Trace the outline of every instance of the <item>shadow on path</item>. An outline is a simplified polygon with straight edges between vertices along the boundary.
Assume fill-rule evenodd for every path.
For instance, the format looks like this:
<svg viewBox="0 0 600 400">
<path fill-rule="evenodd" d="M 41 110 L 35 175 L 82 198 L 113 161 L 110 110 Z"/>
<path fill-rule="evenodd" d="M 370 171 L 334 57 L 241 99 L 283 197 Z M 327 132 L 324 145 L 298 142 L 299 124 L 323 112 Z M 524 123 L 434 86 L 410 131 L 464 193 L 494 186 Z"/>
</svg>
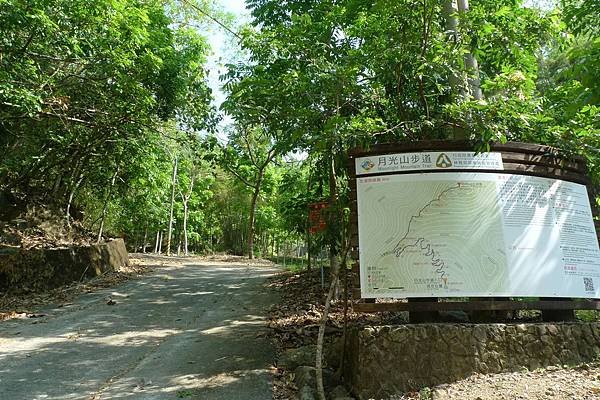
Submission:
<svg viewBox="0 0 600 400">
<path fill-rule="evenodd" d="M 266 335 L 265 317 L 267 309 L 275 300 L 274 295 L 263 286 L 264 280 L 278 271 L 274 267 L 250 266 L 239 263 L 208 262 L 197 259 L 185 259 L 185 265 L 157 268 L 152 274 L 117 287 L 82 296 L 73 304 L 64 308 L 48 309 L 46 317 L 37 320 L 11 321 L 0 324 L 0 399 L 179 399 L 272 399 L 271 370 L 274 354 Z M 115 301 L 115 305 L 107 305 L 108 295 Z"/>
</svg>

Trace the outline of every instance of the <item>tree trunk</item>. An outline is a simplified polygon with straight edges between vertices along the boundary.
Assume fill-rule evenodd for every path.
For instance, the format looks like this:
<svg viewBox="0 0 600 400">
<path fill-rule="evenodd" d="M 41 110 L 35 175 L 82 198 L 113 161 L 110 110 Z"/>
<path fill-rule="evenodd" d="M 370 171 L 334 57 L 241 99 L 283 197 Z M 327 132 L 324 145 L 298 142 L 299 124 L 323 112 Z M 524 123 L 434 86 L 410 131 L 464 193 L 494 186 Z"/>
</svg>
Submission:
<svg viewBox="0 0 600 400">
<path fill-rule="evenodd" d="M 311 247 L 312 243 L 312 239 L 310 230 L 311 226 L 310 215 L 310 208 L 307 214 L 306 227 L 306 231 L 307 253 L 307 270 L 310 271 L 312 267 L 311 260 L 311 254 L 312 250 Z M 312 178 L 310 164 L 309 162 L 309 175 L 307 181 L 307 190 L 306 194 L 307 198 L 310 198 L 310 190 Z"/>
<path fill-rule="evenodd" d="M 453 94 L 457 101 L 467 100 L 470 98 L 480 101 L 483 97 L 480 86 L 479 69 L 477 61 L 472 52 L 471 48 L 463 57 L 463 66 L 453 65 L 456 72 L 449 77 L 449 81 Z M 446 0 L 444 8 L 444 15 L 446 22 L 446 31 L 448 40 L 452 42 L 456 45 L 459 45 L 461 40 L 458 29 L 459 22 L 458 17 L 458 13 L 465 13 L 469 10 L 468 0 Z M 454 139 L 468 139 L 468 132 L 464 129 L 454 129 Z"/>
<path fill-rule="evenodd" d="M 158 254 L 159 244 L 160 237 L 160 233 L 161 232 L 157 231 L 155 243 L 154 252 L 156 254 Z"/>
<path fill-rule="evenodd" d="M 62 178 L 63 180 L 62 174 L 59 173 L 56 178 L 54 182 L 52 192 L 52 196 L 54 197 L 58 196 L 58 193 L 62 183 Z"/>
<path fill-rule="evenodd" d="M 338 371 L 338 374 L 342 375 L 344 370 L 346 359 L 347 340 L 348 320 L 348 314 L 349 292 L 348 278 L 347 257 L 348 246 L 347 245 L 344 251 L 345 256 L 342 258 L 341 267 L 341 271 L 343 271 L 344 308 L 343 313 L 343 322 L 342 345 L 342 349 L 340 357 L 340 363 Z M 347 244 L 350 242 L 346 242 Z"/>
<path fill-rule="evenodd" d="M 142 249 L 142 253 L 146 253 L 147 236 L 148 234 L 148 223 L 146 223 L 145 229 L 143 242 Z"/>
<path fill-rule="evenodd" d="M 107 211 L 108 203 L 110 199 L 115 182 L 118 174 L 119 168 L 117 167 L 112 177 L 109 189 L 108 190 L 104 203 L 102 213 L 99 230 L 97 239 L 97 243 L 100 243 L 102 237 L 105 219 Z"/>
<path fill-rule="evenodd" d="M 188 233 L 187 229 L 188 211 L 188 199 L 187 199 L 183 202 L 184 210 L 183 228 L 184 238 L 184 255 L 187 256 L 189 255 L 188 250 Z"/>
<path fill-rule="evenodd" d="M 174 203 L 175 197 L 175 189 L 177 173 L 178 160 L 175 156 L 173 165 L 172 184 L 172 192 L 170 206 L 170 214 L 168 227 L 167 246 L 167 255 L 170 255 L 173 220 Z"/>
<path fill-rule="evenodd" d="M 332 153 L 329 169 L 329 229 L 334 230 L 337 221 L 337 184 L 335 168 L 335 161 Z M 335 235 L 331 232 L 330 237 L 329 253 L 331 273 L 333 273 L 336 262 L 337 254 L 337 244 Z"/>
<path fill-rule="evenodd" d="M 266 256 L 268 253 L 268 247 L 269 243 L 268 238 L 268 234 L 265 230 L 261 236 L 261 242 L 262 240 L 261 246 L 262 250 L 261 251 L 262 257 L 266 257 Z"/>
<path fill-rule="evenodd" d="M 469 52 L 465 54 L 464 59 L 464 64 L 466 71 L 468 75 L 468 82 L 469 94 L 473 99 L 477 100 L 481 100 L 483 97 L 480 85 L 479 69 L 477 61 L 473 53 L 473 49 L 469 49 Z M 468 0 L 458 0 L 458 10 L 462 13 L 466 13 L 469 9 Z"/>
<path fill-rule="evenodd" d="M 77 190 L 81 183 L 83 179 L 83 175 L 82 174 L 71 191 L 69 195 L 68 201 L 66 209 L 66 216 L 67 226 L 71 227 L 70 226 L 70 211 L 72 203 L 73 200 Z"/>
<path fill-rule="evenodd" d="M 253 250 L 254 252 L 254 235 L 255 215 L 256 207 L 259 194 L 266 165 L 264 165 L 259 171 L 251 200 L 250 215 L 249 219 L 248 236 L 248 256 L 250 260 L 254 258 Z"/>
<path fill-rule="evenodd" d="M 330 285 L 319 327 L 316 350 L 316 370 L 317 392 L 320 400 L 326 400 L 323 381 L 322 365 L 323 347 L 324 335 L 330 307 L 337 285 L 339 269 L 339 264 L 336 256 L 333 260 Z"/>
<path fill-rule="evenodd" d="M 454 45 L 458 45 L 459 41 L 458 22 L 458 9 L 457 0 L 446 0 L 444 6 L 443 12 L 445 19 L 445 28 L 448 41 L 452 41 Z M 462 76 L 461 75 L 459 66 L 453 63 L 453 67 L 456 71 L 449 78 L 449 83 L 453 93 L 452 94 L 458 98 L 462 98 L 466 97 Z"/>
<path fill-rule="evenodd" d="M 180 196 L 181 196 L 184 209 L 183 223 L 184 245 L 184 252 L 185 256 L 189 256 L 188 245 L 188 234 L 187 225 L 189 213 L 189 209 L 188 207 L 189 201 L 192 195 L 195 180 L 195 176 L 192 174 L 190 178 L 190 181 L 187 193 L 185 194 L 180 190 Z"/>
</svg>

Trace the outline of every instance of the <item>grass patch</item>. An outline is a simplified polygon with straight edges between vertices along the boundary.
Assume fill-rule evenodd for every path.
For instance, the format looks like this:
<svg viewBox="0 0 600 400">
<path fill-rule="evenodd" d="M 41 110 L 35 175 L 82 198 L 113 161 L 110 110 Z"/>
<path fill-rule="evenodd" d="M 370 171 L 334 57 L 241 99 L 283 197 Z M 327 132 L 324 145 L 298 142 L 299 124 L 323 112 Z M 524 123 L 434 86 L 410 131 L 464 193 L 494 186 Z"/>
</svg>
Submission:
<svg viewBox="0 0 600 400">
<path fill-rule="evenodd" d="M 275 256 L 267 258 L 267 259 L 277 264 L 282 266 L 286 269 L 292 272 L 299 272 L 307 269 L 308 263 L 307 258 L 297 257 L 291 257 Z M 313 267 L 317 266 L 313 260 Z"/>
<path fill-rule="evenodd" d="M 587 322 L 596 322 L 600 320 L 600 312 L 596 310 L 577 310 L 576 312 L 575 310 L 576 319 L 580 321 Z"/>
</svg>

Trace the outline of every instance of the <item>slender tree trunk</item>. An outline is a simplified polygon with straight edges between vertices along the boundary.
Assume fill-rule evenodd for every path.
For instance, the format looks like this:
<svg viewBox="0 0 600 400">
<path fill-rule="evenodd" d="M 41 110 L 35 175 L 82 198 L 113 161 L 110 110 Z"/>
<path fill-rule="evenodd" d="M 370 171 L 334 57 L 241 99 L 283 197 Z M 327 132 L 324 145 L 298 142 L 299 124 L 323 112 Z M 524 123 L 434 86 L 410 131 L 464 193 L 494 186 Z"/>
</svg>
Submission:
<svg viewBox="0 0 600 400">
<path fill-rule="evenodd" d="M 334 232 L 338 231 L 337 226 L 338 228 L 338 209 L 337 182 L 335 166 L 335 153 L 334 149 L 336 140 L 333 138 L 330 150 L 330 157 L 328 170 L 329 182 L 329 220 L 330 244 L 329 248 L 330 268 L 330 273 L 334 274 L 337 261 L 337 242 Z M 340 107 L 339 91 L 336 95 L 336 112 L 339 117 Z M 336 286 L 334 281 L 332 276 L 332 285 Z M 337 123 L 336 125 L 336 131 L 337 129 Z"/>
<path fill-rule="evenodd" d="M 340 364 L 338 374 L 342 375 L 344 370 L 346 359 L 347 340 L 348 318 L 349 289 L 348 281 L 348 277 L 347 258 L 343 256 L 341 266 L 341 271 L 343 271 L 344 306 L 343 315 L 343 323 L 342 346 L 342 350 L 340 358 Z M 347 251 L 344 253 L 347 254 Z"/>
<path fill-rule="evenodd" d="M 187 199 L 183 202 L 184 210 L 183 228 L 184 238 L 184 255 L 187 256 L 189 255 L 188 250 L 188 233 L 187 229 L 188 211 L 188 199 Z"/>
<path fill-rule="evenodd" d="M 156 255 L 158 252 L 160 236 L 160 233 L 161 232 L 157 231 L 155 243 L 154 252 Z"/>
<path fill-rule="evenodd" d="M 250 214 L 249 218 L 249 222 L 248 251 L 248 255 L 249 259 L 254 259 L 254 235 L 255 213 L 255 209 L 258 196 L 259 189 L 259 185 L 257 185 L 253 193 L 251 201 Z"/>
<path fill-rule="evenodd" d="M 456 72 L 449 77 L 449 81 L 453 94 L 457 101 L 468 100 L 470 97 L 476 100 L 481 100 L 483 97 L 480 85 L 479 70 L 478 63 L 472 52 L 473 48 L 463 56 L 463 66 L 452 65 Z M 446 23 L 446 31 L 448 40 L 458 46 L 461 40 L 458 28 L 459 22 L 458 17 L 458 13 L 465 13 L 469 10 L 468 0 L 445 0 L 444 15 Z M 458 129 L 454 128 L 454 139 L 468 139 L 468 132 L 464 129 Z"/>
<path fill-rule="evenodd" d="M 309 208 L 307 216 L 306 238 L 307 246 L 307 270 L 310 271 L 312 267 L 311 258 L 312 248 L 311 250 L 312 240 L 312 236 L 310 230 L 311 226 L 310 215 L 310 210 Z M 306 194 L 307 198 L 310 198 L 310 190 L 312 182 L 311 164 L 309 160 L 309 173 L 307 181 L 307 189 Z"/>
<path fill-rule="evenodd" d="M 336 224 L 338 215 L 337 214 L 337 182 L 335 168 L 335 161 L 332 152 L 329 169 L 329 225 L 331 230 Z M 336 262 L 337 254 L 337 245 L 335 235 L 331 233 L 330 238 L 329 255 L 331 272 L 333 273 Z"/>
<path fill-rule="evenodd" d="M 78 158 L 76 162 L 74 163 L 74 167 L 70 176 L 69 183 L 76 182 L 69 194 L 67 206 L 66 211 L 66 219 L 67 225 L 70 229 L 71 218 L 70 220 L 70 211 L 73 199 L 83 179 L 84 174 L 79 172 L 80 170 L 80 163 L 81 159 Z M 55 186 L 53 191 L 53 195 L 57 197 L 62 180 L 62 173 L 55 183 Z M 75 181 L 75 179 L 79 174 L 79 178 Z M 78 153 L 76 151 L 74 155 Z"/>
<path fill-rule="evenodd" d="M 117 167 L 112 177 L 109 189 L 108 190 L 104 202 L 102 213 L 99 230 L 97 239 L 97 243 L 100 243 L 102 237 L 105 219 L 107 211 L 108 203 L 110 199 L 115 182 L 118 174 L 119 168 Z"/>
<path fill-rule="evenodd" d="M 443 12 L 445 19 L 445 27 L 447 39 L 455 45 L 458 45 L 459 41 L 458 24 L 458 9 L 457 0 L 445 0 Z M 455 71 L 449 78 L 449 83 L 454 96 L 457 96 L 458 98 L 465 97 L 465 93 L 464 89 L 463 80 L 459 71 L 460 67 L 457 65 L 452 65 Z"/>
<path fill-rule="evenodd" d="M 68 201 L 66 209 L 66 216 L 67 226 L 71 227 L 70 226 L 71 220 L 70 215 L 70 211 L 74 197 L 83 179 L 83 175 L 81 175 L 74 186 L 69 195 Z"/>
<path fill-rule="evenodd" d="M 249 259 L 254 259 L 254 235 L 255 215 L 257 202 L 260 191 L 266 165 L 266 163 L 259 171 L 251 200 L 250 215 L 249 219 L 248 236 L 248 255 Z"/>
<path fill-rule="evenodd" d="M 59 173 L 59 174 L 56 178 L 53 185 L 52 194 L 54 197 L 57 196 L 63 179 L 62 174 Z"/>
<path fill-rule="evenodd" d="M 483 97 L 480 85 L 479 67 L 476 59 L 473 53 L 473 49 L 469 49 L 469 52 L 465 54 L 464 59 L 464 63 L 466 71 L 469 77 L 468 80 L 469 93 L 472 98 L 476 100 L 481 100 Z M 458 8 L 459 12 L 464 13 L 468 12 L 469 8 L 468 0 L 458 0 Z"/>
<path fill-rule="evenodd" d="M 332 218 L 339 218 L 339 229 L 341 233 L 341 250 L 335 247 L 333 252 L 330 246 L 331 281 L 327 297 L 325 302 L 323 314 L 320 323 L 316 349 L 316 369 L 317 391 L 320 400 L 326 400 L 323 382 L 322 367 L 323 343 L 327 320 L 331 302 L 335 295 L 339 287 L 340 260 L 338 255 L 341 255 L 341 265 L 346 274 L 346 266 L 347 255 L 350 247 L 348 239 L 346 226 L 340 215 L 334 212 Z M 337 202 L 336 178 L 333 159 L 332 157 L 330 176 L 330 201 L 334 204 L 334 200 Z M 343 284 L 347 285 L 346 279 Z M 347 312 L 345 309 L 345 318 Z M 336 195 L 333 198 L 332 194 Z"/>
<path fill-rule="evenodd" d="M 331 274 L 331 281 L 322 316 L 319 327 L 316 350 L 316 370 L 317 392 L 320 400 L 326 400 L 323 381 L 322 365 L 323 351 L 323 345 L 325 330 L 331 303 L 334 295 L 335 289 L 338 285 L 339 265 L 337 261 L 337 257 L 335 257 L 333 263 Z"/>
<path fill-rule="evenodd" d="M 311 234 L 309 230 L 307 230 L 306 238 L 307 242 L 307 270 L 311 272 L 312 267 L 312 263 L 311 254 L 312 250 L 311 249 L 312 243 L 312 239 Z"/>
<path fill-rule="evenodd" d="M 148 232 L 148 223 L 146 223 L 145 229 L 143 242 L 142 253 L 146 253 L 146 248 Z"/>
<path fill-rule="evenodd" d="M 172 185 L 172 192 L 170 206 L 170 214 L 168 228 L 167 245 L 166 243 L 167 249 L 167 255 L 170 255 L 171 246 L 171 242 L 173 222 L 174 201 L 175 199 L 175 191 L 177 172 L 178 160 L 175 156 L 173 164 Z"/>
<path fill-rule="evenodd" d="M 97 243 L 101 243 L 100 242 L 102 238 L 104 224 L 105 216 L 105 212 L 103 208 L 102 218 L 101 216 L 101 218 L 100 225 L 97 238 Z M 106 203 L 105 206 L 106 208 Z"/>
<path fill-rule="evenodd" d="M 158 254 L 162 254 L 162 247 L 163 235 L 163 231 L 160 231 L 160 233 L 158 245 Z"/>
<path fill-rule="evenodd" d="M 184 246 L 184 252 L 185 256 L 189 256 L 188 245 L 188 232 L 187 225 L 189 213 L 189 201 L 192 195 L 195 180 L 195 176 L 192 174 L 189 185 L 187 193 L 185 194 L 180 190 L 180 196 L 181 196 L 184 209 L 183 224 Z"/>
</svg>

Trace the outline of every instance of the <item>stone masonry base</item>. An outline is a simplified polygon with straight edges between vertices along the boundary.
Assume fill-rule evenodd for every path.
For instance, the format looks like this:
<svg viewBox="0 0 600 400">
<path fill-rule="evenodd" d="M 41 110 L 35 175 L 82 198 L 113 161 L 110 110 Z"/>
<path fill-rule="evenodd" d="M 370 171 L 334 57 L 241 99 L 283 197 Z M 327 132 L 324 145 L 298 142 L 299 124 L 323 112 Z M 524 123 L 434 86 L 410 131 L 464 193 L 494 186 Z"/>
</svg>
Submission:
<svg viewBox="0 0 600 400">
<path fill-rule="evenodd" d="M 594 360 L 600 353 L 600 323 L 530 323 L 526 324 L 425 324 L 365 327 L 350 333 L 344 375 L 357 399 L 383 399 L 395 394 L 459 380 L 475 373 L 495 373 L 520 370 L 524 367 L 530 369 L 553 365 L 571 365 Z"/>
</svg>

